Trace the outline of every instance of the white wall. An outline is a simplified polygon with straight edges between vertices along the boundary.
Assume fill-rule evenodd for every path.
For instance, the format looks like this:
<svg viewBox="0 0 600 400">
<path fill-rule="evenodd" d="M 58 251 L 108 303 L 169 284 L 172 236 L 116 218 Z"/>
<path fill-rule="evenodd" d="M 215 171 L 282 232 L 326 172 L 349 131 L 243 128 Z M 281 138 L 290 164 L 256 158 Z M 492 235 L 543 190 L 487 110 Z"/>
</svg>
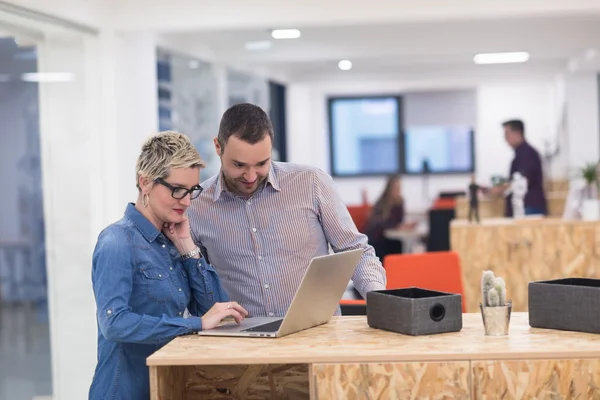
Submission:
<svg viewBox="0 0 600 400">
<path fill-rule="evenodd" d="M 135 201 L 137 196 L 135 185 L 135 163 L 143 141 L 157 130 L 157 105 L 155 44 L 151 35 L 136 33 L 121 35 L 105 31 L 100 37 L 47 38 L 39 47 L 40 71 L 62 71 L 75 73 L 76 81 L 59 84 L 42 84 L 40 88 L 40 107 L 45 221 L 46 225 L 48 285 L 54 399 L 71 400 L 86 398 L 96 363 L 97 333 L 94 298 L 91 283 L 91 256 L 99 231 L 122 216 L 127 202 Z"/>
<path fill-rule="evenodd" d="M 326 97 L 330 95 L 378 94 L 399 93 L 404 91 L 456 89 L 477 89 L 477 118 L 475 143 L 477 179 L 484 184 L 489 184 L 492 174 L 508 174 L 512 152 L 504 140 L 501 123 L 508 118 L 521 118 L 526 122 L 528 139 L 539 151 L 545 137 L 553 137 L 554 130 L 550 121 L 554 121 L 556 83 L 552 78 L 491 82 L 470 82 L 466 80 L 436 80 L 406 82 L 398 81 L 344 81 L 330 82 L 322 81 L 293 84 L 288 87 L 287 103 L 288 125 L 288 161 L 312 165 L 329 172 L 329 140 Z M 440 190 L 466 190 L 470 177 L 466 175 L 429 176 L 429 192 L 425 190 L 422 178 L 407 176 L 403 178 L 403 189 L 408 210 L 412 212 L 425 211 Z M 366 188 L 369 201 L 375 201 L 383 188 L 384 178 L 380 177 L 362 178 L 336 178 L 337 185 L 346 203 L 357 204 L 361 202 L 361 190 Z"/>
<path fill-rule="evenodd" d="M 599 93 L 598 72 L 584 72 L 568 77 L 566 81 L 566 90 L 568 115 L 567 126 L 569 137 L 569 141 L 568 158 L 571 169 L 575 169 L 589 162 L 598 162 L 600 158 L 600 124 L 599 120 L 600 116 Z"/>
<path fill-rule="evenodd" d="M 93 210 L 92 199 L 98 192 L 97 182 L 91 178 L 94 162 L 91 140 L 90 117 L 86 92 L 86 66 L 81 56 L 84 45 L 82 39 L 67 42 L 61 38 L 48 38 L 39 48 L 39 70 L 68 72 L 74 74 L 75 78 L 72 82 L 40 83 L 40 128 L 47 257 L 48 291 L 52 363 L 53 387 L 54 395 L 61 399 L 84 399 L 94 365 L 95 345 L 95 324 L 94 305 L 90 276 L 90 261 L 92 246 L 90 239 Z"/>
</svg>

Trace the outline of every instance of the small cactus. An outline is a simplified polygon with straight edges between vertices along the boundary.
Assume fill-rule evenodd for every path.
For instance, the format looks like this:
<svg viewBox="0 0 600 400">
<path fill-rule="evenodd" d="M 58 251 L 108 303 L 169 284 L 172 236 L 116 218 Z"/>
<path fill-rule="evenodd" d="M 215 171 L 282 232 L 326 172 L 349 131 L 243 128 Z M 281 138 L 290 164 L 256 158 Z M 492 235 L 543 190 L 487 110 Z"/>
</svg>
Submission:
<svg viewBox="0 0 600 400">
<path fill-rule="evenodd" d="M 495 288 L 491 288 L 488 292 L 487 297 L 487 302 L 486 306 L 491 307 L 496 307 L 500 306 L 500 297 L 496 289 Z"/>
<path fill-rule="evenodd" d="M 504 279 L 500 277 L 495 277 L 493 270 L 483 271 L 481 284 L 482 296 L 482 303 L 484 307 L 497 307 L 506 305 L 506 288 Z"/>
<path fill-rule="evenodd" d="M 504 279 L 500 277 L 496 277 L 495 280 L 494 287 L 497 292 L 499 299 L 499 306 L 502 306 L 506 304 L 506 290 L 505 283 Z"/>
</svg>

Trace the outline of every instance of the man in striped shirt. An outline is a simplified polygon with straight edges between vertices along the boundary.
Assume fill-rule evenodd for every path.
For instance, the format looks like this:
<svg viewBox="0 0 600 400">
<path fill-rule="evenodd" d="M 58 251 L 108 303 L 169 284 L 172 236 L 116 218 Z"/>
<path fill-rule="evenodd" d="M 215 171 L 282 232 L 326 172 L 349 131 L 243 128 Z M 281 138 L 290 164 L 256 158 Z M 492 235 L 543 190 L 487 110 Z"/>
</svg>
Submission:
<svg viewBox="0 0 600 400">
<path fill-rule="evenodd" d="M 311 259 L 329 253 L 329 244 L 334 252 L 360 248 L 364 249 L 364 254 L 352 278 L 356 289 L 366 298 L 367 291 L 385 289 L 385 272 L 372 247 L 368 245 L 366 236 L 358 232 L 345 205 L 336 191 L 331 177 L 317 168 L 272 161 L 273 128 L 268 116 L 260 107 L 250 104 L 237 104 L 223 114 L 215 144 L 216 151 L 221 160 L 221 172 L 201 184 L 203 192 L 192 204 L 188 211 L 193 236 L 206 250 L 208 259 L 218 273 L 225 289 L 231 297 L 245 308 L 251 317 L 266 316 L 282 316 L 286 313 Z"/>
</svg>

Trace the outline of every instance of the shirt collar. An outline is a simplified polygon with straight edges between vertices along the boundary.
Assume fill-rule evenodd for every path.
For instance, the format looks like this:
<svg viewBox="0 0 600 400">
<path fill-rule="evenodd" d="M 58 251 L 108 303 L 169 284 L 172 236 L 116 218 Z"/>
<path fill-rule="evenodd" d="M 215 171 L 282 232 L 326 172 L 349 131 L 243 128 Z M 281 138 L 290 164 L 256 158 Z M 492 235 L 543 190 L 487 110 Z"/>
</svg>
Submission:
<svg viewBox="0 0 600 400">
<path fill-rule="evenodd" d="M 220 197 L 222 192 L 228 191 L 224 183 L 222 169 L 218 175 L 215 184 L 215 190 L 213 194 L 213 201 L 216 202 Z M 276 191 L 281 191 L 276 172 L 273 165 L 272 161 L 267 178 L 266 183 L 270 184 Z"/>
<path fill-rule="evenodd" d="M 528 146 L 527 142 L 524 139 L 523 142 L 516 147 L 515 150 L 516 154 L 518 152 L 520 152 L 527 148 Z"/>
<path fill-rule="evenodd" d="M 213 195 L 213 201 L 216 202 L 220 197 L 222 192 L 226 190 L 223 184 L 222 174 L 222 170 L 220 170 L 215 181 L 215 189 Z"/>
<path fill-rule="evenodd" d="M 277 191 L 281 191 L 281 190 L 277 176 L 276 172 L 274 168 L 274 164 L 272 161 L 271 164 L 269 172 L 267 179 L 267 183 L 268 183 Z"/>
<path fill-rule="evenodd" d="M 156 228 L 140 211 L 136 209 L 134 203 L 129 203 L 126 208 L 125 215 L 127 218 L 131 220 L 136 227 L 148 242 L 152 242 L 161 234 Z"/>
</svg>

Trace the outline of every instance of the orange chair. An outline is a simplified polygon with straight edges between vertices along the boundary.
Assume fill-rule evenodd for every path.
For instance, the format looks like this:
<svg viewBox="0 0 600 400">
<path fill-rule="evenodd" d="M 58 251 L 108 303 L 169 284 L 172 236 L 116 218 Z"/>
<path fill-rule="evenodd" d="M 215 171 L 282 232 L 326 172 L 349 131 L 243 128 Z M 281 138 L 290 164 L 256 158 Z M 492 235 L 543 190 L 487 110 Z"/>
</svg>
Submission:
<svg viewBox="0 0 600 400">
<path fill-rule="evenodd" d="M 371 210 L 371 206 L 366 204 L 356 206 L 346 206 L 359 232 L 364 233 L 365 228 L 368 221 L 369 214 Z"/>
<path fill-rule="evenodd" d="M 454 209 L 456 206 L 456 200 L 453 198 L 438 198 L 434 203 L 431 208 L 434 209 Z"/>
<path fill-rule="evenodd" d="M 464 295 L 464 291 L 459 257 L 457 253 L 452 251 L 443 251 L 439 252 L 435 252 L 411 254 L 392 254 L 384 257 L 383 264 L 386 271 L 387 289 L 394 289 L 414 286 L 426 289 L 458 294 L 462 294 L 462 305 L 463 313 L 466 312 L 466 301 Z"/>
<path fill-rule="evenodd" d="M 341 299 L 339 303 L 342 313 L 342 315 L 366 315 L 366 300 L 345 299 Z"/>
</svg>

